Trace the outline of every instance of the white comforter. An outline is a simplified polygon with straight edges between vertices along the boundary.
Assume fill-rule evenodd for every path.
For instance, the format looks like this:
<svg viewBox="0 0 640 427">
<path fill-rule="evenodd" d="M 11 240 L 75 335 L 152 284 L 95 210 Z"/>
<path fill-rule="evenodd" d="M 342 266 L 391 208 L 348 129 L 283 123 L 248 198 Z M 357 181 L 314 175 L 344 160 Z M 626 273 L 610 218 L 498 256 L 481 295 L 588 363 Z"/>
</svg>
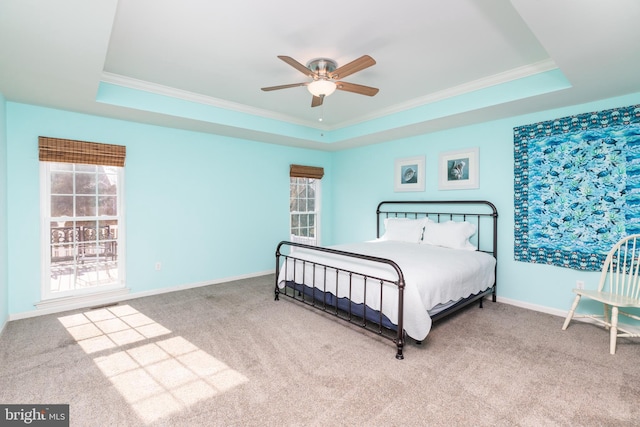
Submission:
<svg viewBox="0 0 640 427">
<path fill-rule="evenodd" d="M 405 279 L 404 310 L 403 326 L 409 336 L 418 340 L 423 340 L 431 329 L 431 321 L 428 311 L 439 304 L 443 304 L 466 297 L 490 287 L 495 281 L 495 260 L 490 254 L 474 251 L 450 249 L 424 244 L 377 240 L 369 242 L 331 246 L 334 249 L 390 259 L 396 262 L 401 269 Z M 327 270 L 326 277 L 322 268 L 311 269 L 309 263 L 304 269 L 301 261 L 294 262 L 289 258 L 286 265 L 281 268 L 279 278 L 279 288 L 284 287 L 284 280 L 292 280 L 330 292 L 339 297 L 349 297 L 348 274 L 341 272 L 337 281 L 335 270 Z M 304 248 L 296 248 L 293 257 L 393 281 L 397 281 L 397 274 L 391 266 L 384 264 L 375 264 L 368 261 L 308 250 Z M 396 325 L 398 320 L 398 310 L 397 287 L 391 284 L 383 284 L 382 312 Z M 376 310 L 380 310 L 380 281 L 367 280 L 366 304 Z M 363 303 L 365 299 L 362 276 L 352 275 L 351 300 L 356 303 Z"/>
</svg>

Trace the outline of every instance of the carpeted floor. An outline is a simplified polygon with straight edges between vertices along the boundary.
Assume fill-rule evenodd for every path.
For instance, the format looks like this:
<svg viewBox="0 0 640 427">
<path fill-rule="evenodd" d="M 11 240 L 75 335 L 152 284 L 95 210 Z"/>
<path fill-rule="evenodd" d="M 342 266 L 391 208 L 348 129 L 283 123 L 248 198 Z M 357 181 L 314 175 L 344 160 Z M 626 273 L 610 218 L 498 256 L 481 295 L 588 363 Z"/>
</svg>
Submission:
<svg viewBox="0 0 640 427">
<path fill-rule="evenodd" d="M 0 404 L 69 404 L 71 426 L 324 426 L 328 425 L 373 426 L 453 425 L 470 426 L 628 426 L 640 424 L 640 341 L 620 339 L 615 357 L 608 354 L 608 333 L 593 325 L 573 321 L 567 332 L 560 330 L 564 319 L 503 304 L 486 302 L 482 310 L 474 306 L 436 324 L 422 345 L 407 343 L 402 361 L 396 360 L 393 344 L 288 300 L 273 301 L 273 276 L 266 276 L 127 301 L 111 307 L 76 311 L 9 322 L 0 338 Z"/>
</svg>

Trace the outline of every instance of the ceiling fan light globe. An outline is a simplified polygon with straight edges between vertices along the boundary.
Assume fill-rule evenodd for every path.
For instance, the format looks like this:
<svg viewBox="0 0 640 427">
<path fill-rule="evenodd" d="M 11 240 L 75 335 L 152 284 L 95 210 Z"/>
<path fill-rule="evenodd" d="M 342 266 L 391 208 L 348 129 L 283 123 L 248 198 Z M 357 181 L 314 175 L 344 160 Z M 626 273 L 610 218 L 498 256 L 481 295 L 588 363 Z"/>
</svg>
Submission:
<svg viewBox="0 0 640 427">
<path fill-rule="evenodd" d="M 316 80 L 312 82 L 307 86 L 309 92 L 313 95 L 318 97 L 323 96 L 328 96 L 332 94 L 336 89 L 336 83 L 328 80 Z"/>
</svg>

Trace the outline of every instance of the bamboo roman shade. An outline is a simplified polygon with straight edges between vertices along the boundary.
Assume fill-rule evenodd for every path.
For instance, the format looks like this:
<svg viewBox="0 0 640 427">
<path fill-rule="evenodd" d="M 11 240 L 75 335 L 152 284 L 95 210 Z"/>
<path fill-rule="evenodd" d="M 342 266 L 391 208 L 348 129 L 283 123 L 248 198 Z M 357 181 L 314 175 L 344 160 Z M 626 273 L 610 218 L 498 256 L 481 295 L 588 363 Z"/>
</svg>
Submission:
<svg viewBox="0 0 640 427">
<path fill-rule="evenodd" d="M 305 178 L 310 178 L 321 179 L 324 174 L 324 169 L 321 167 L 317 167 L 300 165 L 290 164 L 290 177 Z"/>
<path fill-rule="evenodd" d="M 124 167 L 125 163 L 126 150 L 126 146 L 72 140 L 46 137 L 39 136 L 39 161 L 74 163 Z"/>
</svg>

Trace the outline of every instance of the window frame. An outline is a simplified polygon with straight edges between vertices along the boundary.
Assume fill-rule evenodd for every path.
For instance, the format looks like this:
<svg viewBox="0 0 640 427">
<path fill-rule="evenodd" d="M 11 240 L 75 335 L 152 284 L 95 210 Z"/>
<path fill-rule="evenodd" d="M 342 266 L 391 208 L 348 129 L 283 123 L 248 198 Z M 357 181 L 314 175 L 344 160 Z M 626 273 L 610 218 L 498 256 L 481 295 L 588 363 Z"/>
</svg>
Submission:
<svg viewBox="0 0 640 427">
<path fill-rule="evenodd" d="M 289 201 L 291 207 L 291 191 L 292 181 L 300 179 L 308 180 L 313 179 L 315 188 L 314 190 L 315 194 L 314 198 L 314 211 L 295 211 L 289 210 L 289 234 L 292 241 L 317 246 L 321 245 L 321 178 L 297 177 L 290 177 L 289 184 L 289 190 L 290 196 Z M 294 214 L 311 214 L 315 216 L 314 227 L 315 237 L 312 239 L 307 237 L 294 235 L 293 232 L 293 223 L 292 219 Z"/>
<path fill-rule="evenodd" d="M 41 250 L 41 302 L 88 296 L 122 290 L 126 287 L 125 266 L 126 231 L 124 197 L 125 168 L 116 166 L 118 183 L 116 192 L 117 202 L 117 216 L 100 216 L 98 211 L 93 216 L 81 217 L 77 216 L 63 217 L 72 220 L 81 220 L 100 221 L 116 219 L 118 226 L 117 246 L 116 253 L 118 277 L 116 281 L 104 285 L 92 286 L 82 289 L 75 289 L 63 291 L 51 291 L 51 235 L 50 226 L 55 217 L 51 217 L 51 179 L 53 162 L 40 161 L 40 186 Z M 75 165 L 86 165 L 81 163 L 67 163 L 74 166 L 74 178 L 75 176 Z M 100 165 L 87 165 L 91 167 Z M 74 194 L 78 194 L 74 188 Z"/>
</svg>

